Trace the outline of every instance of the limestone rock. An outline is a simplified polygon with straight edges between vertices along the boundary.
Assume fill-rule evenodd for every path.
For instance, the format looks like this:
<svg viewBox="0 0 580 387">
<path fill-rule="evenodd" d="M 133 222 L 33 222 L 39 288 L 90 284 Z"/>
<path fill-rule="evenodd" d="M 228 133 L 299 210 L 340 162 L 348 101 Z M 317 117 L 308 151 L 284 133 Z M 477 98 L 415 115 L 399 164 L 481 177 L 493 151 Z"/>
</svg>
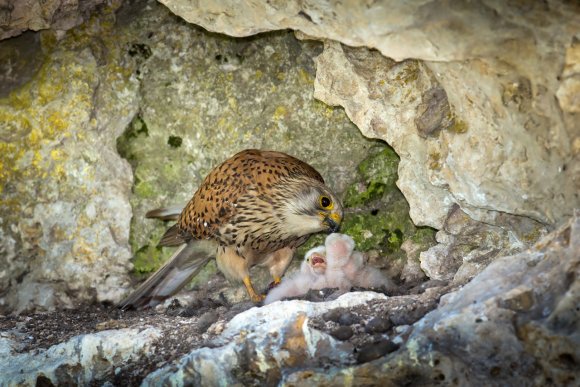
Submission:
<svg viewBox="0 0 580 387">
<path fill-rule="evenodd" d="M 31 1 L 3 1 L 0 5 L 0 40 L 16 36 L 27 30 L 37 31 L 50 28 L 57 30 L 67 30 L 80 24 L 88 18 L 90 14 L 96 7 L 105 3 L 105 0 L 93 0 L 87 1 L 71 0 L 50 0 L 46 1 L 36 0 Z"/>
<path fill-rule="evenodd" d="M 427 165 L 429 164 L 428 145 L 416 130 L 416 111 L 422 102 L 422 95 L 439 86 L 427 69 L 419 62 L 410 60 L 398 63 L 384 57 L 378 52 L 362 48 L 354 49 L 343 46 L 338 43 L 327 41 L 323 52 L 317 59 L 317 75 L 315 83 L 315 96 L 328 104 L 343 106 L 351 119 L 367 137 L 381 138 L 391 145 L 400 156 L 399 177 L 397 184 L 409 202 L 411 219 L 418 225 L 427 225 L 438 228 L 442 225 L 452 203 L 452 198 L 446 190 L 432 186 L 429 181 Z"/>
<path fill-rule="evenodd" d="M 142 329 L 133 329 L 114 330 L 77 336 L 66 342 L 52 347 L 46 350 L 40 350 L 36 353 L 16 353 L 17 342 L 4 338 L 10 333 L 4 332 L 0 342 L 0 371 L 2 385 L 40 385 L 48 383 L 48 385 L 87 385 L 93 381 L 102 379 L 104 375 L 112 374 L 116 368 L 135 360 L 147 353 L 153 343 L 161 337 L 161 332 L 155 328 Z"/>
<path fill-rule="evenodd" d="M 543 16 L 541 28 L 568 12 L 578 11 L 573 4 L 555 1 L 545 6 L 529 4 L 508 4 L 497 1 L 486 1 L 482 3 L 462 3 L 458 5 L 431 0 L 415 3 L 393 0 L 370 3 L 348 1 L 334 4 L 315 0 L 296 2 L 262 2 L 258 0 L 250 0 L 240 3 L 234 0 L 216 2 L 211 0 L 193 2 L 185 0 L 162 0 L 172 11 L 189 22 L 200 25 L 206 29 L 240 37 L 278 29 L 297 29 L 310 36 L 329 38 L 353 46 L 365 46 L 377 49 L 398 61 L 412 57 L 428 60 L 452 61 L 465 59 L 477 55 L 483 56 L 495 53 L 498 47 L 508 47 L 516 39 L 530 40 L 519 24 L 526 26 L 536 17 Z M 520 12 L 527 12 L 526 24 L 512 19 Z M 546 15 L 540 15 L 547 10 L 552 11 Z"/>
<path fill-rule="evenodd" d="M 413 218 L 416 223 L 441 228 L 446 211 L 455 203 L 476 220 L 490 221 L 489 210 L 528 216 L 545 223 L 553 224 L 571 215 L 573 208 L 580 206 L 578 171 L 578 153 L 569 146 L 576 143 L 579 131 L 578 120 L 574 119 L 576 76 L 560 77 L 566 53 L 578 38 L 574 36 L 580 28 L 580 8 L 574 3 L 559 1 L 544 3 L 510 3 L 494 0 L 456 4 L 437 1 L 414 3 L 393 0 L 369 4 L 358 2 L 327 3 L 320 1 L 266 3 L 252 0 L 242 3 L 207 1 L 163 0 L 168 7 L 186 20 L 211 30 L 235 36 L 246 36 L 269 30 L 292 28 L 316 39 L 329 39 L 352 46 L 364 46 L 377 49 L 386 57 L 399 61 L 409 58 L 423 59 L 437 81 L 433 88 L 421 89 L 423 95 L 420 101 L 413 100 L 421 114 L 433 115 L 428 122 L 405 115 L 401 123 L 374 119 L 374 128 L 382 128 L 378 134 L 397 150 L 402 158 L 399 185 L 411 204 Z M 380 102 L 354 99 L 363 95 L 367 85 L 352 72 L 353 67 L 374 67 L 368 63 L 356 66 L 341 55 L 333 59 L 337 71 L 329 76 L 319 68 L 320 78 L 329 77 L 334 86 L 332 92 L 366 134 L 372 118 L 390 108 L 387 104 L 376 109 Z M 433 130 L 434 123 L 443 126 L 455 123 L 435 137 L 417 141 L 415 124 L 421 132 Z M 439 88 L 445 90 L 454 119 L 443 116 L 446 111 Z M 337 43 L 327 43 L 329 51 L 317 62 L 324 65 L 323 58 L 336 55 Z M 407 148 L 393 142 L 394 137 L 409 138 Z M 390 84 L 378 86 L 398 88 L 399 84 L 390 79 Z M 427 110 L 424 99 L 431 99 L 433 104 Z M 333 101 L 332 96 L 325 93 L 323 99 Z M 568 63 L 575 63 L 570 53 Z"/>
<path fill-rule="evenodd" d="M 130 209 L 129 198 L 132 181 L 130 167 L 115 151 L 115 137 L 121 134 L 137 110 L 137 84 L 132 75 L 131 61 L 122 69 L 117 63 L 123 55 L 122 43 L 109 38 L 113 24 L 105 17 L 76 30 L 59 41 L 49 33 L 41 40 L 42 49 L 51 55 L 45 56 L 39 51 L 23 51 L 23 55 L 40 55 L 43 63 L 26 84 L 13 90 L 0 101 L 0 204 L 0 308 L 14 311 L 37 307 L 48 310 L 58 306 L 72 306 L 75 301 L 117 301 L 122 295 L 122 287 L 127 284 L 131 253 L 128 248 Z"/>
<path fill-rule="evenodd" d="M 505 214 L 498 215 L 495 219 L 495 225 L 487 224 L 473 220 L 456 205 L 449 215 L 443 228 L 437 232 L 436 237 L 439 244 L 419 253 L 420 267 L 429 278 L 437 280 L 453 280 L 453 282 L 461 284 L 465 283 L 490 264 L 495 258 L 508 255 L 512 255 L 532 246 L 538 239 L 547 233 L 546 228 L 541 224 L 524 217 L 516 217 Z"/>
<path fill-rule="evenodd" d="M 562 72 L 562 82 L 559 87 L 557 93 L 558 100 L 563 111 L 574 113 L 580 113 L 580 41 L 580 37 L 576 36 L 569 47 L 567 48 L 564 68 Z"/>
<path fill-rule="evenodd" d="M 282 385 L 311 384 L 340 385 L 347 382 L 355 385 L 370 380 L 375 384 L 422 384 L 451 383 L 463 385 L 486 384 L 523 384 L 537 386 L 553 383 L 559 385 L 577 384 L 578 380 L 578 360 L 580 356 L 580 318 L 577 306 L 580 301 L 579 265 L 580 261 L 580 216 L 576 215 L 559 229 L 546 237 L 531 250 L 496 260 L 464 287 L 443 297 L 438 308 L 413 325 L 413 330 L 408 340 L 400 350 L 379 360 L 358 366 L 331 370 L 306 370 L 285 375 Z"/>
<path fill-rule="evenodd" d="M 236 316 L 227 325 L 224 331 L 209 347 L 198 349 L 185 356 L 176 364 L 169 365 L 150 374 L 143 382 L 142 386 L 155 386 L 167 383 L 180 385 L 189 383 L 211 385 L 241 383 L 252 380 L 252 374 L 268 383 L 274 383 L 279 380 L 283 370 L 299 367 L 311 367 L 315 364 L 346 362 L 352 355 L 352 347 L 314 329 L 307 324 L 310 317 L 321 315 L 328 310 L 355 306 L 386 297 L 376 293 L 365 292 L 363 293 L 348 293 L 331 302 L 317 303 L 302 301 L 279 301 L 260 308 L 253 308 Z"/>
<path fill-rule="evenodd" d="M 405 253 L 407 257 L 407 261 L 403 267 L 401 271 L 401 278 L 404 282 L 409 283 L 417 283 L 422 281 L 426 277 L 425 272 L 421 269 L 419 257 L 422 249 L 425 247 L 421 245 L 416 243 L 411 240 L 407 240 L 402 243 L 401 248 Z"/>
<path fill-rule="evenodd" d="M 428 69 L 419 62 L 410 60 L 398 63 L 383 57 L 378 52 L 365 49 L 352 49 L 336 43 L 326 42 L 324 51 L 317 59 L 317 76 L 315 84 L 315 96 L 329 104 L 344 106 L 348 115 L 367 136 L 385 139 L 401 156 L 398 185 L 409 202 L 411 216 L 416 224 L 425 224 L 444 229 L 452 227 L 457 228 L 447 234 L 443 230 L 438 233 L 438 245 L 421 254 L 421 267 L 430 278 L 464 283 L 480 271 L 496 257 L 517 252 L 535 242 L 543 229 L 541 224 L 523 217 L 512 217 L 492 211 L 466 211 L 473 218 L 483 220 L 496 226 L 474 222 L 468 217 L 458 222 L 456 214 L 463 213 L 455 203 L 458 196 L 448 192 L 450 179 L 442 179 L 439 174 L 447 165 L 440 147 L 449 148 L 449 142 L 442 139 L 455 138 L 463 123 L 451 111 L 445 94 Z M 448 176 L 456 176 L 467 172 L 469 160 L 453 165 L 456 170 Z M 467 153 L 458 150 L 466 147 L 457 145 L 458 157 L 471 157 L 477 154 L 477 150 Z M 468 185 L 480 189 L 483 185 L 474 183 L 479 177 L 473 176 Z M 505 195 L 497 203 L 496 209 L 506 203 L 507 199 Z M 482 167 L 473 165 L 473 172 L 480 171 Z M 461 201 L 459 206 L 471 208 L 466 202 Z M 457 227 L 461 222 L 470 223 L 467 227 Z M 466 188 L 460 188 L 462 195 L 467 193 Z M 511 168 L 515 174 L 518 168 Z"/>
</svg>

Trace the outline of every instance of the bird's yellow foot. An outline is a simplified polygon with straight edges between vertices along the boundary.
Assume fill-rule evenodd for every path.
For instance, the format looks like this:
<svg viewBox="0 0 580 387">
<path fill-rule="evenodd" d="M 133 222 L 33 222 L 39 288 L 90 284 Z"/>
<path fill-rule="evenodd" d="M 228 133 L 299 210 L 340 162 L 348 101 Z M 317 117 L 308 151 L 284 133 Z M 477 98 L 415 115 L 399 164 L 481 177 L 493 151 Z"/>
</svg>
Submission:
<svg viewBox="0 0 580 387">
<path fill-rule="evenodd" d="M 261 303 L 266 297 L 266 295 L 259 294 L 255 294 L 250 296 L 252 301 L 252 302 L 257 303 Z"/>
<path fill-rule="evenodd" d="M 257 294 L 255 290 L 254 289 L 249 276 L 245 276 L 247 277 L 244 277 L 243 282 L 249 295 L 253 303 L 258 303 L 262 302 L 265 298 L 265 296 L 263 295 Z"/>
<path fill-rule="evenodd" d="M 281 283 L 281 278 L 277 276 L 275 276 L 273 282 L 271 282 L 268 286 L 266 290 L 266 292 L 268 292 L 275 287 Z"/>
</svg>

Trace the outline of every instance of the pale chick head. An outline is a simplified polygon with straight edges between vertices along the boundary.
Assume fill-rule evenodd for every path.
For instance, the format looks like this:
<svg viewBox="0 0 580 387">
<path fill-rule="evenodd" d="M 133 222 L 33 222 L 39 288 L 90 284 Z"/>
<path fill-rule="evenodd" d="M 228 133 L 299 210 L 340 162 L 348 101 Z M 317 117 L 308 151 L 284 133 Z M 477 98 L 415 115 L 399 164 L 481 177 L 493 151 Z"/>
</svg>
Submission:
<svg viewBox="0 0 580 387">
<path fill-rule="evenodd" d="M 349 235 L 337 233 L 331 233 L 326 239 L 325 244 L 327 265 L 330 267 L 342 267 L 348 262 L 354 250 L 355 244 L 354 240 Z"/>
<path fill-rule="evenodd" d="M 311 249 L 305 254 L 305 258 L 301 266 L 301 271 L 305 273 L 310 273 L 318 275 L 322 275 L 325 273 L 327 265 L 326 254 L 326 250 L 325 246 L 318 246 Z"/>
</svg>

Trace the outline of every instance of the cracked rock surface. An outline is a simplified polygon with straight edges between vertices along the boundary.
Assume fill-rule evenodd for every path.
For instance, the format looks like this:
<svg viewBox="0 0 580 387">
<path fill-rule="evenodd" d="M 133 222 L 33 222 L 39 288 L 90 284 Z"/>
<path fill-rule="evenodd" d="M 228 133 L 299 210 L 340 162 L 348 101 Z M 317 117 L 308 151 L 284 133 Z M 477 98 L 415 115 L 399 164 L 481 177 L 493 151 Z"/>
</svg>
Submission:
<svg viewBox="0 0 580 387">
<path fill-rule="evenodd" d="M 276 385 L 361 383 L 371 380 L 375 383 L 448 384 L 514 383 L 571 385 L 576 384 L 580 344 L 578 306 L 580 299 L 580 216 L 575 217 L 526 252 L 499 258 L 464 286 L 452 286 L 436 281 L 405 290 L 405 294 L 388 296 L 372 292 L 350 292 L 332 301 L 324 301 L 324 295 L 311 295 L 317 302 L 302 300 L 279 301 L 263 307 L 255 307 L 248 303 L 228 304 L 205 294 L 191 294 L 188 300 L 168 302 L 154 311 L 124 312 L 106 308 L 87 312 L 88 307 L 76 311 L 1 318 L 0 374 L 11 384 L 49 381 L 54 384 L 90 382 L 138 385 L 201 383 L 215 385 L 223 382 Z M 59 330 L 81 334 L 61 343 Z M 53 337 L 40 328 L 52 325 Z"/>
<path fill-rule="evenodd" d="M 211 383 L 278 385 L 577 385 L 580 358 L 579 315 L 580 100 L 580 8 L 575 2 L 552 0 L 542 2 L 466 1 L 293 2 L 172 0 L 96 1 L 0 1 L 0 103 L 0 385 L 141 385 Z M 172 251 L 155 246 L 168 224 L 144 219 L 144 212 L 158 206 L 183 206 L 210 167 L 239 150 L 250 147 L 271 148 L 291 153 L 313 164 L 342 198 L 346 208 L 343 231 L 353 236 L 370 264 L 388 274 L 397 286 L 385 294 L 356 289 L 334 300 L 332 288 L 262 307 L 246 302 L 243 287 L 229 286 L 212 261 L 186 291 L 154 310 L 119 312 L 111 306 L 135 286 L 136 280 L 155 270 Z M 258 289 L 270 282 L 266 272 L 253 272 Z"/>
</svg>

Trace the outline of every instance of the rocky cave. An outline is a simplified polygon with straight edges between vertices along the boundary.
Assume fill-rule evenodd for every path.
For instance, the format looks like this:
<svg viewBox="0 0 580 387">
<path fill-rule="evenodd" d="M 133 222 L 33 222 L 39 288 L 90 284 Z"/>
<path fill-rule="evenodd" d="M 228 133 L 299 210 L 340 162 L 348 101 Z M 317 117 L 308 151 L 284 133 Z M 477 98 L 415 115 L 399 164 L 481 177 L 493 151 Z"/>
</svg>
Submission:
<svg viewBox="0 0 580 387">
<path fill-rule="evenodd" d="M 575 1 L 554 0 L 540 1 L 347 1 L 79 0 L 16 1 L 0 3 L 0 386 L 86 385 L 111 386 L 140 385 L 381 385 L 478 385 L 573 386 L 580 382 L 580 5 Z M 389 290 L 355 288 L 336 299 L 326 289 L 261 307 L 249 301 L 243 287 L 228 283 L 211 260 L 185 290 L 153 309 L 121 311 L 114 306 L 172 254 L 173 249 L 156 245 L 170 223 L 145 218 L 146 211 L 163 206 L 183 207 L 212 167 L 245 148 L 273 149 L 291 154 L 313 165 L 343 201 L 345 212 L 342 232 L 352 236 L 370 264 L 397 284 Z M 306 250 L 323 242 L 324 235 L 316 235 L 298 250 L 288 273 L 296 270 Z M 258 267 L 251 272 L 258 289 L 265 289 L 271 278 Z"/>
</svg>

